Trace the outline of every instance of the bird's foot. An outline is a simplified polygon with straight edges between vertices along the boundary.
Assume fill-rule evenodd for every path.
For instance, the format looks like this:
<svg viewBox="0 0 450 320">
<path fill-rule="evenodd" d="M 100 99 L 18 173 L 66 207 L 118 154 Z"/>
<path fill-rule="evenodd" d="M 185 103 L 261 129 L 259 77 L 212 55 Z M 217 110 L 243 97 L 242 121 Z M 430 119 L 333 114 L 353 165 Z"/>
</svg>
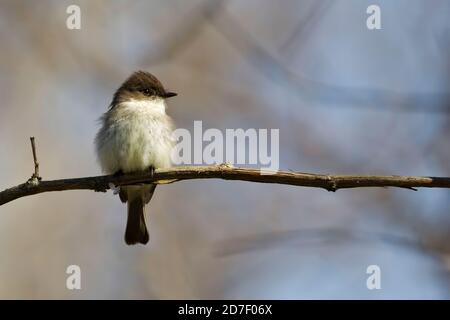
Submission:
<svg viewBox="0 0 450 320">
<path fill-rule="evenodd" d="M 118 177 L 124 175 L 124 173 L 122 169 L 120 169 L 114 173 L 113 176 Z"/>
<path fill-rule="evenodd" d="M 120 186 L 117 186 L 112 183 L 109 183 L 108 185 L 111 190 L 112 190 L 114 195 L 119 194 L 120 192 Z"/>
<path fill-rule="evenodd" d="M 154 166 L 150 166 L 148 169 L 150 173 L 152 179 L 154 177 L 155 173 L 155 168 Z"/>
</svg>

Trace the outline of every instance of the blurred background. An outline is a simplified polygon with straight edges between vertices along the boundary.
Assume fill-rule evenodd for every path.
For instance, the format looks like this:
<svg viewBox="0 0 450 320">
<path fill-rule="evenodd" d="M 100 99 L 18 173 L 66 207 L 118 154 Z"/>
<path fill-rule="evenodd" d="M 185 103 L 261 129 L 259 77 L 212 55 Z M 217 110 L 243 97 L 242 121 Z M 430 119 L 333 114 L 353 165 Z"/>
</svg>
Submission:
<svg viewBox="0 0 450 320">
<path fill-rule="evenodd" d="M 133 71 L 141 69 L 155 74 L 167 88 L 180 94 L 169 102 L 169 111 L 179 127 L 192 129 L 194 120 L 202 120 L 204 128 L 280 128 L 280 169 L 322 173 L 450 176 L 450 59 L 450 2 L 445 0 L 357 0 L 135 1 L 0 1 L 0 190 L 26 181 L 34 171 L 29 136 L 36 136 L 41 175 L 47 180 L 100 174 L 92 143 L 98 128 L 97 119 L 105 112 L 117 87 Z M 159 187 L 147 211 L 150 239 L 148 246 L 126 246 L 123 239 L 126 217 L 126 207 L 110 192 L 73 191 L 46 193 L 17 200 L 0 207 L 0 299 L 88 298 L 157 299 L 235 298 L 450 299 L 450 189 L 409 190 L 384 188 L 341 190 L 335 193 L 309 188 L 214 180 L 186 181 Z M 66 290 L 66 267 L 72 264 L 80 265 L 82 290 Z M 380 5 L 382 30 L 368 30 L 366 8 L 372 4 Z M 73 3 L 81 8 L 81 30 L 68 30 L 66 8 Z M 381 268 L 381 290 L 367 290 L 367 266 L 375 264 Z"/>
</svg>

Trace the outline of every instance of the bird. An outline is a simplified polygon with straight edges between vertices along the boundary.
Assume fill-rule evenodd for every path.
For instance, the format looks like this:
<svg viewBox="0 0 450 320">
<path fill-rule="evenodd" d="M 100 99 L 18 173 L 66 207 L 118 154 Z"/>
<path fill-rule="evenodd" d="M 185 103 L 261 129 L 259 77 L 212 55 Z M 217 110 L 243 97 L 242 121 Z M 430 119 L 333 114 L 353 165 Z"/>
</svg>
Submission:
<svg viewBox="0 0 450 320">
<path fill-rule="evenodd" d="M 167 99 L 176 96 L 175 92 L 167 91 L 159 80 L 151 73 L 144 71 L 136 71 L 129 76 L 115 92 L 111 103 L 108 109 L 99 119 L 101 126 L 95 138 L 95 144 L 98 161 L 104 173 L 118 175 L 149 171 L 153 174 L 155 169 L 168 168 L 172 166 L 171 155 L 175 142 L 173 137 L 174 123 L 172 119 L 167 113 Z M 127 220 L 124 241 L 129 245 L 149 243 L 149 235 L 146 224 L 144 210 L 145 205 L 150 201 L 156 188 L 156 184 L 142 184 L 140 185 L 120 186 L 119 196 L 121 201 L 127 204 Z"/>
</svg>

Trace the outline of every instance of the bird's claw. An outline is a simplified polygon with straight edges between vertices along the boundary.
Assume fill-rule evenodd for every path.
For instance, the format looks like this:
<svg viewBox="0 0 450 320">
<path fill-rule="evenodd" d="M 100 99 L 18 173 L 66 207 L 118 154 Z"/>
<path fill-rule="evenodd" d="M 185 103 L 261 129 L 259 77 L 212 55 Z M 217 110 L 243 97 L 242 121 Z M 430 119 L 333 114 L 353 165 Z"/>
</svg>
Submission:
<svg viewBox="0 0 450 320">
<path fill-rule="evenodd" d="M 112 183 L 109 183 L 108 185 L 111 190 L 112 190 L 114 195 L 119 194 L 120 190 L 120 186 L 116 186 Z"/>
<path fill-rule="evenodd" d="M 150 166 L 148 169 L 150 173 L 152 179 L 154 177 L 155 173 L 155 168 L 154 166 Z"/>
</svg>

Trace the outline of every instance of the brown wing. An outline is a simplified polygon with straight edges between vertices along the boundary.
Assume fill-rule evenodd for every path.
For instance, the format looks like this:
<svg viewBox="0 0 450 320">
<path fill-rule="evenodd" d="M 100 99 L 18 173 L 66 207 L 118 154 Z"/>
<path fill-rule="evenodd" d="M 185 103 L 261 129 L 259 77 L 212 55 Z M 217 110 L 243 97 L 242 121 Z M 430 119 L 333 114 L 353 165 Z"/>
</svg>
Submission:
<svg viewBox="0 0 450 320">
<path fill-rule="evenodd" d="M 151 199 L 154 193 L 156 186 L 156 184 L 151 184 L 150 187 L 149 191 L 144 195 L 144 202 L 145 204 L 149 203 L 149 202 Z"/>
<path fill-rule="evenodd" d="M 121 202 L 126 203 L 128 199 L 126 190 L 123 188 L 121 188 L 119 192 L 119 195 Z"/>
</svg>

